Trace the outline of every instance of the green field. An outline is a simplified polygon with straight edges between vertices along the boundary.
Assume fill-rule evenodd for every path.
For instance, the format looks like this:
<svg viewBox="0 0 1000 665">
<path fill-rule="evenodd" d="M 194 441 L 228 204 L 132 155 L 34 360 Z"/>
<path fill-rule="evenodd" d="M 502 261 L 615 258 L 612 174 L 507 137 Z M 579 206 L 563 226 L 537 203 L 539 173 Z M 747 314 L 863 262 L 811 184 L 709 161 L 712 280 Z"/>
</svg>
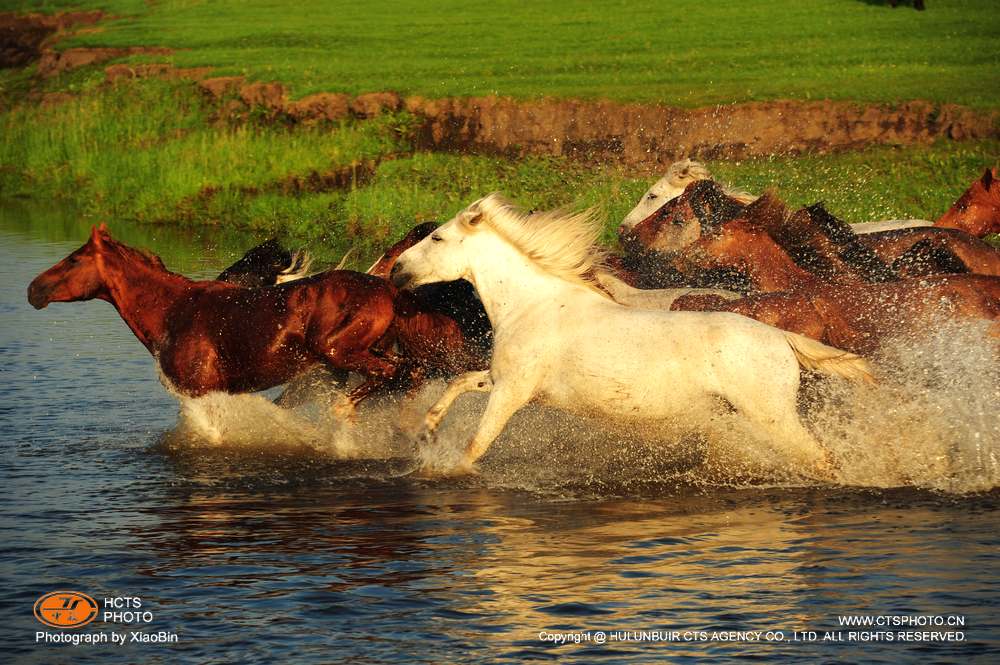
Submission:
<svg viewBox="0 0 1000 665">
<path fill-rule="evenodd" d="M 100 8 L 121 19 L 66 42 L 65 46 L 164 46 L 178 49 L 170 60 L 181 66 L 214 66 L 222 73 L 243 73 L 255 79 L 286 81 L 296 96 L 321 91 L 356 93 L 389 90 L 435 97 L 496 94 L 522 97 L 604 98 L 688 106 L 767 99 L 828 99 L 890 102 L 917 98 L 994 108 L 1000 107 L 1000 13 L 996 0 L 931 0 L 925 13 L 902 7 L 894 10 L 876 0 L 756 0 L 752 2 L 706 2 L 702 0 L 583 2 L 576 0 L 521 2 L 517 0 L 356 2 L 305 0 L 294 3 L 254 0 L 161 0 L 12 1 L 12 8 L 52 10 L 67 7 Z"/>
<path fill-rule="evenodd" d="M 18 2 L 18 9 L 103 8 L 116 17 L 59 45 L 165 45 L 179 49 L 167 59 L 180 66 L 212 65 L 219 72 L 289 83 L 297 96 L 316 91 L 364 92 L 390 89 L 433 96 L 496 93 L 515 96 L 598 97 L 689 105 L 774 98 L 835 98 L 865 101 L 900 101 L 918 97 L 1000 109 L 1000 15 L 993 2 L 932 2 L 927 12 L 845 0 L 822 2 L 774 0 L 756 3 L 482 3 L 305 4 L 293 10 L 277 2 Z M 556 158 L 515 158 L 416 151 L 412 116 L 400 113 L 309 128 L 253 121 L 238 126 L 211 121 L 214 110 L 192 83 L 143 80 L 106 86 L 101 65 L 42 82 L 30 70 L 0 72 L 4 109 L 0 114 L 0 196 L 63 200 L 96 220 L 126 218 L 155 223 L 237 226 L 293 236 L 341 251 L 357 245 L 360 264 L 417 221 L 447 218 L 472 199 L 499 189 L 530 207 L 596 206 L 606 215 L 608 235 L 658 174 Z M 888 146 L 832 155 L 804 155 L 709 163 L 720 179 L 754 192 L 773 187 L 793 205 L 822 201 L 847 221 L 939 216 L 986 166 L 1000 162 L 1000 140 L 901 147 Z M 372 173 L 342 187 L 290 189 L 288 181 L 365 164 L 377 164 Z M 41 108 L 28 93 L 31 88 L 74 92 L 72 101 Z"/>
</svg>

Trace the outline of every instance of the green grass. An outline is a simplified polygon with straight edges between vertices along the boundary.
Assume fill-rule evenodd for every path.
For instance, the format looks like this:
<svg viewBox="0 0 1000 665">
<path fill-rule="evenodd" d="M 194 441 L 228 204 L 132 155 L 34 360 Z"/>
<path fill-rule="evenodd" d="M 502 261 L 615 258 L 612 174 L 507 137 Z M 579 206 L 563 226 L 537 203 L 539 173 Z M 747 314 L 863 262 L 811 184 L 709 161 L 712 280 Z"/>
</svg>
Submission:
<svg viewBox="0 0 1000 665">
<path fill-rule="evenodd" d="M 982 108 L 1000 108 L 1000 14 L 995 0 L 933 0 L 925 13 L 902 7 L 894 10 L 875 0 L 761 0 L 753 2 L 707 2 L 703 0 L 583 2 L 579 0 L 521 2 L 517 0 L 356 2 L 309 0 L 291 4 L 262 0 L 164 1 L 124 0 L 13 1 L 11 8 L 53 10 L 68 7 L 98 7 L 120 18 L 66 42 L 62 46 L 165 46 L 179 49 L 168 59 L 180 66 L 214 66 L 220 74 L 245 74 L 255 79 L 285 81 L 297 96 L 319 91 L 361 92 L 391 90 L 435 97 L 497 94 L 525 98 L 546 96 L 656 102 L 685 106 L 785 98 L 892 102 L 913 99 L 966 104 Z"/>
<path fill-rule="evenodd" d="M 419 221 L 448 219 L 462 206 L 491 191 L 501 191 L 531 208 L 597 206 L 607 221 L 607 237 L 658 174 L 630 172 L 620 167 L 588 165 L 560 158 L 505 159 L 501 157 L 414 152 L 409 136 L 411 119 L 404 113 L 313 128 L 297 128 L 251 123 L 233 127 L 211 123 L 210 109 L 192 83 L 149 80 L 109 87 L 81 80 L 81 94 L 70 102 L 44 109 L 26 103 L 0 114 L 0 199 L 22 196 L 66 201 L 93 219 L 125 219 L 177 225 L 239 227 L 294 236 L 338 253 L 357 245 L 359 266 Z M 834 213 L 852 222 L 905 216 L 936 218 L 986 166 L 1000 160 L 1000 140 L 901 148 L 880 147 L 847 154 L 710 162 L 710 166 L 721 180 L 757 192 L 773 186 L 793 206 L 824 199 Z M 327 191 L 291 193 L 281 186 L 290 178 L 381 158 L 370 179 Z"/>
<path fill-rule="evenodd" d="M 387 115 L 366 123 L 347 122 L 333 127 L 294 130 L 250 124 L 238 127 L 216 127 L 209 124 L 209 114 L 193 85 L 148 81 L 141 84 L 96 88 L 64 104 L 41 110 L 33 105 L 20 105 L 0 116 L 0 130 L 5 138 L 0 148 L 0 196 L 44 195 L 71 199 L 90 215 L 127 216 L 141 221 L 183 220 L 197 214 L 201 223 L 217 222 L 198 208 L 198 200 L 214 189 L 236 192 L 275 186 L 290 176 L 326 171 L 410 147 L 400 132 L 400 117 Z"/>
</svg>

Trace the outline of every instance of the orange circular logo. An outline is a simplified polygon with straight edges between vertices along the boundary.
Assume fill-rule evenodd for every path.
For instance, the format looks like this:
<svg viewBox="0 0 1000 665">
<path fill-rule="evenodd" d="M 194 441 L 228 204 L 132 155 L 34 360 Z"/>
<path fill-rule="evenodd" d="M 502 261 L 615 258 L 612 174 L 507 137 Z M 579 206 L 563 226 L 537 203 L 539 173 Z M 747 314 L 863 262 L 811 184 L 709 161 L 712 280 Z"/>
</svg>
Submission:
<svg viewBox="0 0 1000 665">
<path fill-rule="evenodd" d="M 38 621 L 48 626 L 56 628 L 78 628 L 88 624 L 96 618 L 98 613 L 98 606 L 95 600 L 87 594 L 70 591 L 56 591 L 44 595 L 37 600 L 34 606 L 34 615 Z"/>
</svg>

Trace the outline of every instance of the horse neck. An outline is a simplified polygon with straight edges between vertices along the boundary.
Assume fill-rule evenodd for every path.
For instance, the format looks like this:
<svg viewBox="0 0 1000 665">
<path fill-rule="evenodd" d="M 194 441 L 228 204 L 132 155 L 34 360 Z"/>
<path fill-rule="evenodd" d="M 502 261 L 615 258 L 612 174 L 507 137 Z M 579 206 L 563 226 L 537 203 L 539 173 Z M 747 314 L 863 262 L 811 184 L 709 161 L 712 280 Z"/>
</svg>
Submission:
<svg viewBox="0 0 1000 665">
<path fill-rule="evenodd" d="M 794 290 L 816 284 L 819 280 L 796 264 L 784 249 L 779 245 L 765 232 L 750 229 L 738 224 L 730 224 L 724 229 L 722 238 L 725 244 L 724 252 L 738 258 L 743 268 L 749 272 L 756 288 L 764 292 Z"/>
<path fill-rule="evenodd" d="M 471 264 L 469 279 L 475 287 L 494 329 L 502 327 L 504 323 L 517 316 L 532 304 L 561 302 L 569 292 L 576 291 L 588 293 L 587 289 L 550 274 L 513 246 L 494 234 L 480 231 L 481 252 L 476 253 L 481 259 Z"/>
<path fill-rule="evenodd" d="M 152 353 L 156 353 L 165 334 L 167 313 L 171 305 L 185 293 L 191 282 L 182 276 L 136 260 L 131 260 L 115 252 L 106 252 L 101 255 L 100 271 L 106 286 L 106 295 L 100 296 L 115 307 L 124 321 L 143 345 Z"/>
</svg>

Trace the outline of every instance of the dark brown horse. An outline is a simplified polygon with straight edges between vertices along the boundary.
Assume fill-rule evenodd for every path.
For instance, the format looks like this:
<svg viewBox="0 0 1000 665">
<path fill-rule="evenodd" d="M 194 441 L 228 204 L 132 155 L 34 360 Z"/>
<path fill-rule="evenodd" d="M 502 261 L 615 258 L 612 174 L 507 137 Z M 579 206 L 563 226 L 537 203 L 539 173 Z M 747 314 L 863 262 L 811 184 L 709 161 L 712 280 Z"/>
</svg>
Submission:
<svg viewBox="0 0 1000 665">
<path fill-rule="evenodd" d="M 465 372 L 485 369 L 488 365 L 492 346 L 492 330 L 488 317 L 471 284 L 463 280 L 427 285 L 411 291 L 398 291 L 395 326 L 399 345 L 406 359 L 406 373 L 414 386 L 429 376 L 452 376 Z M 432 233 L 437 227 L 437 223 L 424 223 L 416 226 L 384 253 L 367 272 L 386 280 L 400 255 Z"/>
<path fill-rule="evenodd" d="M 240 259 L 222 271 L 216 279 L 251 288 L 270 286 L 305 277 L 312 260 L 306 252 L 294 252 L 287 249 L 275 238 L 271 238 L 247 251 Z"/>
<path fill-rule="evenodd" d="M 366 377 L 369 383 L 379 383 L 395 376 L 398 360 L 384 351 L 395 315 L 394 289 L 383 280 L 351 271 L 331 271 L 277 286 L 251 289 L 220 281 L 194 281 L 167 270 L 158 257 L 129 247 L 113 239 L 103 225 L 93 230 L 87 243 L 35 279 L 28 288 L 28 301 L 38 309 L 50 303 L 100 299 L 110 302 L 143 345 L 155 356 L 166 379 L 182 394 L 197 396 L 213 391 L 237 393 L 261 390 L 284 383 L 316 365 L 357 372 Z"/>
</svg>

